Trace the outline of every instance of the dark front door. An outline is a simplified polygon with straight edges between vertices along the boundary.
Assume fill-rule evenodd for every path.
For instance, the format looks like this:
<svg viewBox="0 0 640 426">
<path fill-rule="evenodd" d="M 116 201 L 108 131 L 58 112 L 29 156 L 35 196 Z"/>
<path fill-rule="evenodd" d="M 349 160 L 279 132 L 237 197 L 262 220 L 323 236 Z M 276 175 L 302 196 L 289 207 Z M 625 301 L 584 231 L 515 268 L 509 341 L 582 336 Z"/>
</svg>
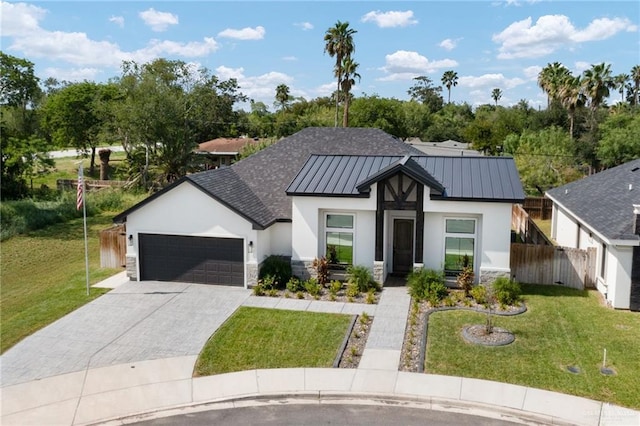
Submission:
<svg viewBox="0 0 640 426">
<path fill-rule="evenodd" d="M 139 234 L 139 248 L 141 280 L 173 281 L 195 283 L 240 286 L 244 285 L 243 239 L 180 236 L 156 234 Z"/>
<path fill-rule="evenodd" d="M 393 244 L 393 273 L 398 274 L 407 274 L 412 270 L 413 264 L 413 220 L 407 219 L 394 219 Z"/>
</svg>

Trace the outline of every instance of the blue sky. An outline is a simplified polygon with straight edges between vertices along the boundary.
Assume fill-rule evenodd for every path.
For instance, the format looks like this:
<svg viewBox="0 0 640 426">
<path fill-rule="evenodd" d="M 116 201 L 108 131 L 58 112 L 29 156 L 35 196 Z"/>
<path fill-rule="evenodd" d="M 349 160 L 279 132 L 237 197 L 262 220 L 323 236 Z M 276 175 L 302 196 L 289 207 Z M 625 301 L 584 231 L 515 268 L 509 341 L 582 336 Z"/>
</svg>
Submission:
<svg viewBox="0 0 640 426">
<path fill-rule="evenodd" d="M 150 1 L 2 2 L 0 28 L 2 51 L 35 62 L 37 75 L 43 79 L 52 76 L 62 80 L 79 81 L 83 80 L 104 81 L 119 74 L 121 60 L 148 61 L 158 57 L 176 59 L 206 67 L 222 79 L 237 78 L 243 93 L 256 100 L 265 102 L 272 110 L 276 86 L 283 83 L 291 87 L 291 94 L 309 99 L 330 94 L 336 88 L 332 72 L 334 60 L 324 53 L 323 34 L 339 20 L 346 21 L 356 30 L 354 59 L 359 65 L 361 80 L 352 91 L 357 97 L 363 94 L 408 99 L 407 91 L 416 76 L 426 75 L 439 85 L 444 70 L 455 70 L 459 77 L 458 86 L 451 89 L 451 101 L 475 104 L 492 103 L 491 90 L 497 87 L 503 91 L 501 105 L 512 105 L 525 98 L 533 106 L 546 106 L 546 97 L 536 85 L 537 72 L 549 62 L 559 61 L 577 75 L 594 63 L 605 62 L 611 64 L 613 74 L 627 73 L 640 62 L 640 1 L 553 1 L 533 0 L 479 1 L 346 1 L 342 2 L 314 1 Z M 618 96 L 611 96 L 610 103 L 618 101 Z"/>
</svg>

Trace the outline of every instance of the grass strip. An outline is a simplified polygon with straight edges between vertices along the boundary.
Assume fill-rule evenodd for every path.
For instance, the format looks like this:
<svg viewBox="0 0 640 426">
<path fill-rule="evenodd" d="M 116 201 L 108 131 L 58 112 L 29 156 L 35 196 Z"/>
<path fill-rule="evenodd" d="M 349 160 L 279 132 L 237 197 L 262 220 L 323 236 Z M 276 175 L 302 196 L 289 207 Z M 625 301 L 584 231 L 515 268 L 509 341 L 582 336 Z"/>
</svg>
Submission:
<svg viewBox="0 0 640 426">
<path fill-rule="evenodd" d="M 348 328 L 351 317 L 349 315 L 240 307 L 209 340 L 201 352 L 195 368 L 195 375 L 200 376 L 218 374 L 230 372 L 265 368 L 331 367 L 337 352 Z"/>
</svg>

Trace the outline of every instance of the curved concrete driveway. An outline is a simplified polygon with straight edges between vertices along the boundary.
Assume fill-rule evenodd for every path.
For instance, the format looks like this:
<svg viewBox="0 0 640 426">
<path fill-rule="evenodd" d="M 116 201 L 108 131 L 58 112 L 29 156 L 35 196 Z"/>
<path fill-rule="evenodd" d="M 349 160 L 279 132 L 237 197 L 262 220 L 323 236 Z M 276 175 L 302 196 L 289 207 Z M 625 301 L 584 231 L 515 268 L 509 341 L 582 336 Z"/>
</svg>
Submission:
<svg viewBox="0 0 640 426">
<path fill-rule="evenodd" d="M 88 369 L 141 361 L 197 355 L 210 336 L 252 293 L 240 288 L 178 283 L 150 282 L 126 282 L 120 286 L 28 337 L 1 356 L 2 387 Z"/>
</svg>

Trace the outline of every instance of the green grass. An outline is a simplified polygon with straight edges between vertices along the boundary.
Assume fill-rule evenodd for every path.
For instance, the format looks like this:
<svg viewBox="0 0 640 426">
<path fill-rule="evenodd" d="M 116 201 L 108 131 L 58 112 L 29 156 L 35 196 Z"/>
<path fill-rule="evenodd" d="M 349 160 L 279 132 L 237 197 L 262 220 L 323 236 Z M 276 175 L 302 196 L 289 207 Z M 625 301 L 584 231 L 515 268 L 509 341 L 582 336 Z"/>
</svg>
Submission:
<svg viewBox="0 0 640 426">
<path fill-rule="evenodd" d="M 108 291 L 107 289 L 90 288 L 90 296 L 86 296 L 85 265 L 82 218 L 80 218 L 14 237 L 0 244 L 2 254 L 0 262 L 1 269 L 0 307 L 2 326 L 0 330 L 0 352 L 4 352 L 22 339 Z M 110 226 L 113 213 L 105 213 L 88 218 L 90 280 L 92 284 L 118 272 L 118 269 L 100 269 L 98 232 Z"/>
<path fill-rule="evenodd" d="M 195 368 L 195 375 L 210 375 L 245 370 L 265 368 L 326 367 L 331 367 L 340 345 L 347 331 L 351 316 L 346 315 L 240 307 L 209 340 L 201 352 Z"/>
<path fill-rule="evenodd" d="M 551 219 L 544 220 L 540 219 L 533 219 L 534 222 L 541 231 L 550 239 L 552 238 L 551 233 Z"/>
<path fill-rule="evenodd" d="M 437 312 L 430 316 L 425 371 L 430 373 L 486 379 L 546 389 L 612 403 L 636 409 L 640 407 L 640 314 L 626 311 L 616 311 L 602 306 L 597 291 L 578 291 L 560 287 L 524 285 L 523 291 L 528 309 L 526 313 L 513 317 L 495 317 L 495 325 L 506 328 L 515 334 L 517 341 L 506 347 L 484 347 L 466 343 L 459 333 L 463 326 L 484 323 L 486 315 L 464 311 Z M 606 377 L 599 372 L 605 347 L 607 351 L 607 367 L 613 367 L 618 375 Z M 569 365 L 579 366 L 583 373 L 575 375 L 564 370 Z"/>
<path fill-rule="evenodd" d="M 52 189 L 56 188 L 57 179 L 77 179 L 78 173 L 77 171 L 78 167 L 77 163 L 81 159 L 74 157 L 66 157 L 54 159 L 55 165 L 53 169 L 46 173 L 40 174 L 32 179 L 33 188 L 40 188 L 41 185 L 45 185 Z M 123 171 L 125 164 L 126 153 L 122 152 L 112 152 L 110 159 L 110 170 L 109 175 L 112 180 L 117 180 L 122 178 Z M 93 175 L 89 175 L 89 170 L 90 158 L 85 158 L 83 163 L 86 179 L 99 179 L 99 168 L 100 160 L 96 151 L 96 167 Z"/>
</svg>

